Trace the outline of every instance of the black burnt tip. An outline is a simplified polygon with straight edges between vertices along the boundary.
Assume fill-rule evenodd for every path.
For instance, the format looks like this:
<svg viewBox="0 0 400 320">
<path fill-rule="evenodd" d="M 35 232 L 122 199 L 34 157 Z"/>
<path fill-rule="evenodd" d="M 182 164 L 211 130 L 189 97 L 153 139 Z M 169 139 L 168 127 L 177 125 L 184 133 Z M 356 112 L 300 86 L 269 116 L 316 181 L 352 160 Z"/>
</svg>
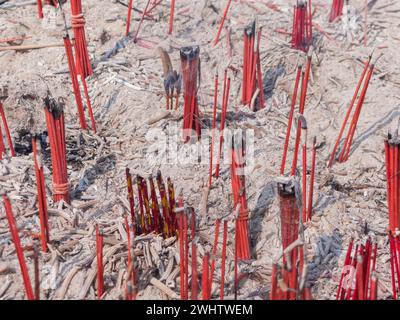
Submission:
<svg viewBox="0 0 400 320">
<path fill-rule="evenodd" d="M 290 182 L 286 183 L 280 182 L 278 182 L 278 188 L 279 196 L 282 197 L 295 197 L 295 185 Z"/>
<path fill-rule="evenodd" d="M 253 22 L 248 25 L 245 29 L 245 34 L 249 37 L 253 36 L 255 33 L 256 23 L 255 19 Z"/>
<path fill-rule="evenodd" d="M 200 49 L 199 46 L 185 46 L 187 47 L 182 47 L 180 50 L 180 55 L 181 59 L 186 60 L 194 60 L 198 58 L 200 53 Z"/>
<path fill-rule="evenodd" d="M 51 112 L 54 118 L 57 119 L 58 119 L 63 115 L 64 111 L 65 104 L 62 98 L 59 98 L 57 102 L 52 96 L 48 95 L 43 99 L 46 108 Z"/>
</svg>

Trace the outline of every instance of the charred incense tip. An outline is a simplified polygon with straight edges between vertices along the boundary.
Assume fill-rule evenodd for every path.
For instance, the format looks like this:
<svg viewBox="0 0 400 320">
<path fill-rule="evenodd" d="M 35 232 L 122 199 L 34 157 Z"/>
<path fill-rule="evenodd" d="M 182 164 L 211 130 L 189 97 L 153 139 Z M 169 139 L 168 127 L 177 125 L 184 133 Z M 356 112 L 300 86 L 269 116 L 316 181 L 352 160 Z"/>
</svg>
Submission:
<svg viewBox="0 0 400 320">
<path fill-rule="evenodd" d="M 293 178 L 285 178 L 285 182 L 282 178 L 282 181 L 278 181 L 278 191 L 281 196 L 285 196 L 290 197 L 294 195 L 295 195 L 295 182 Z"/>
<path fill-rule="evenodd" d="M 301 129 L 303 130 L 307 130 L 307 122 L 304 116 L 303 115 L 299 115 L 298 119 L 300 123 Z"/>
<path fill-rule="evenodd" d="M 308 51 L 307 53 L 307 57 L 310 61 L 311 60 L 313 52 L 314 51 L 313 46 L 310 46 Z"/>
<path fill-rule="evenodd" d="M 317 139 L 315 135 L 313 138 L 313 145 L 315 148 L 317 141 Z"/>
<path fill-rule="evenodd" d="M 59 119 L 63 114 L 64 112 L 64 108 L 65 104 L 62 98 L 59 98 L 58 101 L 57 101 L 49 95 L 47 97 L 43 99 L 45 105 L 45 109 L 46 107 L 50 113 L 52 113 L 55 119 Z"/>
<path fill-rule="evenodd" d="M 184 47 L 180 49 L 180 56 L 182 60 L 187 60 L 189 61 L 194 60 L 198 58 L 200 53 L 200 47 L 196 45 L 197 46 L 190 46 Z"/>
<path fill-rule="evenodd" d="M 372 58 L 376 48 L 374 47 L 371 51 L 368 57 L 369 62 Z"/>
<path fill-rule="evenodd" d="M 246 27 L 245 28 L 245 34 L 249 37 L 253 36 L 255 34 L 256 22 L 255 20 Z"/>
<path fill-rule="evenodd" d="M 383 53 L 382 53 L 377 57 L 376 57 L 374 61 L 372 61 L 370 65 L 370 69 L 373 69 L 377 63 L 379 59 L 383 56 Z"/>
</svg>

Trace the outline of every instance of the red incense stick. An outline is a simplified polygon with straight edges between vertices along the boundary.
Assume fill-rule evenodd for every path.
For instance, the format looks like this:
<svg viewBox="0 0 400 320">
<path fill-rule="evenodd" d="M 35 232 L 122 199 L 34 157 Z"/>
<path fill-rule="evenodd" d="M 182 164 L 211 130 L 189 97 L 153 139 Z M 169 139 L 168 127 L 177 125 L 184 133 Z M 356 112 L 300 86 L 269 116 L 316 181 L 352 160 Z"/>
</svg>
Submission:
<svg viewBox="0 0 400 320">
<path fill-rule="evenodd" d="M 289 114 L 288 124 L 287 129 L 285 140 L 284 148 L 281 165 L 280 174 L 283 175 L 285 170 L 286 159 L 287 155 L 288 148 L 290 136 L 292 124 L 295 106 L 296 104 L 297 95 L 299 84 L 301 73 L 302 66 L 300 64 L 297 68 L 296 78 L 295 83 L 293 97 L 292 95 L 291 108 Z"/>
<path fill-rule="evenodd" d="M 75 39 L 74 46 L 76 56 L 77 64 L 77 72 L 84 78 L 85 78 L 93 73 L 88 52 L 87 48 L 87 44 L 84 27 L 86 22 L 82 12 L 82 5 L 81 0 L 71 0 L 71 21 Z"/>
<path fill-rule="evenodd" d="M 209 285 L 210 295 L 211 296 L 212 287 L 213 281 L 214 272 L 215 268 L 215 262 L 217 250 L 219 235 L 221 220 L 217 218 L 216 222 L 214 239 L 213 252 L 212 250 L 211 264 Z"/>
<path fill-rule="evenodd" d="M 49 232 L 48 217 L 47 205 L 46 198 L 46 191 L 45 187 L 43 167 L 42 160 L 40 153 L 41 152 L 40 141 L 37 137 L 32 137 L 32 144 L 34 163 L 36 179 L 38 198 L 39 216 L 40 220 L 41 238 L 42 251 L 47 253 L 47 244 L 50 240 Z"/>
<path fill-rule="evenodd" d="M 228 230 L 228 225 L 226 220 L 224 220 L 223 225 L 223 237 L 222 250 L 221 267 L 221 271 L 220 290 L 220 300 L 223 300 L 224 296 L 225 282 L 225 270 L 226 264 L 225 266 L 226 258 L 227 236 Z"/>
<path fill-rule="evenodd" d="M 213 116 L 212 127 L 212 136 L 210 154 L 210 160 L 209 175 L 209 179 L 208 184 L 211 189 L 212 180 L 213 162 L 213 155 L 215 139 L 216 121 L 217 110 L 218 90 L 218 74 L 215 75 L 214 96 Z"/>
<path fill-rule="evenodd" d="M 335 158 L 338 147 L 343 134 L 352 111 L 355 102 L 358 96 L 359 90 L 363 82 L 370 63 L 371 58 L 371 54 L 368 59 L 365 63 L 365 65 L 363 71 L 359 80 L 357 84 L 356 89 L 349 106 L 347 111 L 343 122 L 337 139 L 329 160 L 328 165 L 328 167 L 331 167 Z"/>
<path fill-rule="evenodd" d="M 213 46 L 214 45 L 215 47 L 218 42 L 224 25 L 224 24 L 227 14 L 228 13 L 231 2 L 231 0 L 228 0 L 228 1 L 225 8 L 219 27 L 216 37 L 214 40 Z"/>
<path fill-rule="evenodd" d="M 104 291 L 104 281 L 103 260 L 103 236 L 99 229 L 99 225 L 96 225 L 96 242 L 97 262 L 97 283 L 98 291 L 97 296 L 99 301 L 103 295 Z"/>
<path fill-rule="evenodd" d="M 5 209 L 10 231 L 15 247 L 20 267 L 21 272 L 23 279 L 26 293 L 28 300 L 35 300 L 35 298 L 30 280 L 27 266 L 25 260 L 22 247 L 21 245 L 17 227 L 13 216 L 11 204 L 7 196 L 3 195 L 3 202 Z"/>
<path fill-rule="evenodd" d="M 133 0 L 129 0 L 128 9 L 126 25 L 126 29 L 125 36 L 128 36 L 130 31 L 131 16 L 133 3 Z"/>
<path fill-rule="evenodd" d="M 6 134 L 6 137 L 10 151 L 11 157 L 13 157 L 15 156 L 15 152 L 14 150 L 10 132 L 6 119 L 4 111 L 4 109 L 3 105 L 0 101 L 0 115 L 2 119 L 3 126 Z M 2 135 L 0 138 L 2 139 Z"/>
<path fill-rule="evenodd" d="M 148 0 L 148 1 L 144 10 L 140 19 L 138 27 L 134 36 L 133 41 L 136 43 L 139 32 L 145 16 L 151 1 L 152 0 Z"/>
<path fill-rule="evenodd" d="M 203 255 L 202 274 L 202 300 L 209 300 L 210 298 L 209 291 L 210 293 L 209 286 L 209 253 L 205 253 L 204 257 Z"/>
<path fill-rule="evenodd" d="M 175 4 L 175 0 L 171 0 L 170 10 L 170 14 L 169 29 L 169 34 L 172 34 L 173 30 L 174 16 Z"/>
<path fill-rule="evenodd" d="M 312 157 L 311 172 L 309 189 L 308 204 L 307 209 L 308 207 L 307 216 L 307 220 L 311 221 L 312 216 L 313 206 L 313 199 L 314 185 L 315 177 L 316 157 L 316 138 L 315 136 L 313 140 Z"/>
</svg>

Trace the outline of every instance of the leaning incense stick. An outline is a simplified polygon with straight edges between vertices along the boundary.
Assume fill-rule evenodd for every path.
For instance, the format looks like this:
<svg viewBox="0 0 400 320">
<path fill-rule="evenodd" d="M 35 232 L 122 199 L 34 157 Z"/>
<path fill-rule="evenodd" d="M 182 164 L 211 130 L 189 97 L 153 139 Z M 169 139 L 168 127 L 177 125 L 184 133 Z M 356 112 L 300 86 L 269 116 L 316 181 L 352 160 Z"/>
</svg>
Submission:
<svg viewBox="0 0 400 320">
<path fill-rule="evenodd" d="M 223 28 L 226 17 L 229 10 L 230 5 L 232 0 L 228 0 L 223 14 L 222 19 L 220 23 L 219 28 L 217 32 L 216 38 L 214 40 L 213 44 L 215 47 L 218 42 L 221 34 Z"/>
<path fill-rule="evenodd" d="M 297 68 L 296 78 L 295 83 L 293 97 L 292 95 L 291 108 L 289 114 L 288 124 L 287 129 L 284 146 L 284 148 L 281 165 L 280 174 L 282 175 L 284 174 L 286 161 L 287 154 L 289 142 L 291 130 L 293 119 L 294 111 L 296 103 L 297 95 L 299 84 L 301 73 L 302 67 L 300 64 Z"/>
<path fill-rule="evenodd" d="M 9 225 L 10 232 L 14 243 L 19 263 L 22 276 L 24 283 L 26 295 L 29 300 L 35 300 L 35 298 L 31 283 L 29 277 L 28 269 L 25 260 L 22 247 L 21 245 L 17 227 L 15 221 L 12 211 L 11 204 L 7 196 L 3 195 L 3 202 L 5 209 L 6 215 Z"/>
</svg>

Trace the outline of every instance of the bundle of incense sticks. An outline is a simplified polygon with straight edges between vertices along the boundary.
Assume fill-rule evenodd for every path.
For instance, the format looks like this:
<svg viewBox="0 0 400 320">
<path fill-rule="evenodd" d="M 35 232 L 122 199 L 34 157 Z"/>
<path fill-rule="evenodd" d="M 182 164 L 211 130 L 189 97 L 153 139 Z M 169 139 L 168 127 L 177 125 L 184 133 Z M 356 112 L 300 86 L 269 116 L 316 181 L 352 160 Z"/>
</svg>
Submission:
<svg viewBox="0 0 400 320">
<path fill-rule="evenodd" d="M 393 299 L 396 300 L 398 295 L 400 291 L 400 236 L 396 233 L 392 233 L 390 230 L 389 235 L 389 244 L 390 254 L 391 276 L 391 281 L 392 285 Z"/>
<path fill-rule="evenodd" d="M 156 179 L 159 194 L 160 204 L 157 195 L 154 180 L 151 174 L 148 179 L 149 184 L 147 184 L 146 180 L 138 174 L 136 178 L 138 204 L 139 208 L 139 214 L 135 215 L 133 183 L 132 182 L 132 177 L 128 168 L 126 168 L 126 177 L 127 181 L 128 197 L 130 208 L 130 214 L 132 222 L 134 234 L 139 235 L 154 232 L 158 234 L 162 234 L 165 237 L 170 237 L 175 235 L 177 230 L 177 220 L 174 210 L 176 206 L 174 186 L 170 178 L 167 179 L 167 187 L 165 184 L 160 171 L 157 172 Z"/>
<path fill-rule="evenodd" d="M 38 16 L 41 20 L 43 17 L 43 1 L 41 0 L 37 0 Z M 66 0 L 44 0 L 44 4 L 47 5 L 51 5 L 57 8 L 58 6 L 58 1 L 62 1 L 63 4 L 64 2 L 65 4 Z"/>
<path fill-rule="evenodd" d="M 42 19 L 43 17 L 43 7 L 42 0 L 37 0 L 38 15 L 39 19 Z"/>
<path fill-rule="evenodd" d="M 201 127 L 199 117 L 198 96 L 197 98 L 198 86 L 200 82 L 200 57 L 199 59 L 200 49 L 198 46 L 192 46 L 190 47 L 185 47 L 180 50 L 181 66 L 183 75 L 184 91 L 184 105 L 183 128 L 183 140 L 186 144 L 193 136 L 193 132 L 197 139 L 198 140 L 201 136 Z"/>
<path fill-rule="evenodd" d="M 3 202 L 6 214 L 6 217 L 8 221 L 9 225 L 10 232 L 14 243 L 20 267 L 21 273 L 23 279 L 26 295 L 29 300 L 35 300 L 34 292 L 33 291 L 29 276 L 29 274 L 20 240 L 18 233 L 18 229 L 13 215 L 11 204 L 7 196 L 3 194 Z"/>
<path fill-rule="evenodd" d="M 234 139 L 232 147 L 231 180 L 232 178 L 233 206 L 235 211 L 238 210 L 236 234 L 237 240 L 237 259 L 246 260 L 250 259 L 250 239 L 248 227 L 249 212 L 248 210 L 246 194 L 245 173 L 245 151 L 243 139 Z"/>
<path fill-rule="evenodd" d="M 81 0 L 70 0 L 71 6 L 71 18 L 72 26 L 74 34 L 74 45 L 77 63 L 76 64 L 78 74 L 85 78 L 93 74 L 87 47 L 87 44 L 84 27 L 86 22 L 82 12 L 82 7 Z"/>
<path fill-rule="evenodd" d="M 307 57 L 307 61 L 305 73 L 301 71 L 302 67 L 298 65 L 296 76 L 296 80 L 294 88 L 294 93 L 292 99 L 291 106 L 289 114 L 288 123 L 285 140 L 280 172 L 281 176 L 285 174 L 285 169 L 290 137 L 292 124 L 294 116 L 296 101 L 298 93 L 298 89 L 301 75 L 301 87 L 299 107 L 299 113 L 301 116 L 304 114 L 310 74 L 311 69 L 312 57 L 312 50 L 310 47 Z M 292 164 L 290 175 L 294 176 L 296 172 L 297 167 L 298 155 L 300 144 L 301 133 L 301 129 L 300 116 L 299 118 L 297 128 L 296 138 L 294 148 Z"/>
<path fill-rule="evenodd" d="M 208 252 L 205 252 L 204 257 L 203 255 L 202 272 L 202 300 L 208 300 L 210 299 L 209 276 L 209 261 L 210 257 Z"/>
<path fill-rule="evenodd" d="M 337 300 L 377 300 L 377 284 L 376 269 L 377 247 L 377 243 L 374 244 L 369 238 L 364 245 L 361 243 L 356 245 L 353 252 L 354 240 L 351 239 L 344 262 L 344 266 L 341 275 L 338 289 L 336 297 Z"/>
<path fill-rule="evenodd" d="M 312 43 L 312 19 L 311 0 L 309 1 L 307 6 L 307 1 L 300 0 L 296 0 L 297 2 L 294 8 L 293 21 L 292 36 L 291 47 L 303 51 L 307 51 L 309 47 Z"/>
<path fill-rule="evenodd" d="M 43 163 L 41 153 L 41 143 L 38 137 L 34 136 L 32 139 L 32 144 L 34 163 L 36 179 L 38 198 L 39 215 L 40 221 L 41 239 L 42 251 L 47 253 L 47 244 L 50 240 L 50 236 L 49 227 L 47 206 L 46 197 L 46 189 L 45 185 L 44 176 Z"/>
<path fill-rule="evenodd" d="M 15 157 L 15 152 L 14 150 L 10 132 L 5 115 L 3 105 L 0 101 L 0 115 L 2 120 L 3 128 L 5 132 L 6 137 L 10 152 L 11 157 Z M 0 160 L 2 160 L 3 155 L 6 151 L 5 145 L 4 143 L 2 130 L 0 124 Z"/>
<path fill-rule="evenodd" d="M 261 26 L 258 30 L 257 37 L 257 41 L 255 40 L 256 34 L 256 22 L 254 22 L 244 29 L 244 43 L 243 66 L 242 93 L 242 103 L 249 106 L 253 105 L 253 111 L 261 109 L 265 107 L 265 100 L 261 67 L 260 54 Z M 258 96 L 257 105 L 254 100 Z"/>
<path fill-rule="evenodd" d="M 389 217 L 389 230 L 392 234 L 396 234 L 400 228 L 399 226 L 400 222 L 400 194 L 399 196 L 400 188 L 400 181 L 398 173 L 400 169 L 400 159 L 399 154 L 400 144 L 400 140 L 396 131 L 395 134 L 388 133 L 388 137 L 385 141 L 385 164 L 386 168 L 387 188 L 388 209 Z"/>
<path fill-rule="evenodd" d="M 225 19 L 226 21 L 227 14 L 229 10 L 230 6 L 232 0 L 228 0 L 222 17 L 219 27 L 216 37 L 214 41 L 214 47 L 218 43 L 220 36 L 221 33 L 224 25 Z"/>
<path fill-rule="evenodd" d="M 69 188 L 67 170 L 66 149 L 64 115 L 64 102 L 60 98 L 58 102 L 53 98 L 49 96 L 44 99 L 45 109 L 45 115 L 49 138 L 52 163 L 53 177 L 53 198 L 55 202 L 63 200 L 68 203 L 70 202 L 69 192 Z"/>
<path fill-rule="evenodd" d="M 81 128 L 86 131 L 87 128 L 83 105 L 82 100 L 78 78 L 77 65 L 75 62 L 72 49 L 72 45 L 68 33 L 64 38 L 64 45 L 66 53 L 70 75 L 72 82 L 75 99 L 77 106 Z M 81 76 L 80 77 L 84 91 L 87 106 L 90 119 L 91 121 L 92 129 L 96 134 L 96 127 L 92 109 L 85 78 Z"/>
<path fill-rule="evenodd" d="M 281 237 L 282 241 L 283 249 L 285 249 L 293 242 L 298 239 L 299 233 L 299 222 L 300 216 L 298 207 L 296 201 L 296 195 L 295 188 L 293 179 L 283 183 L 278 183 L 278 191 L 280 208 L 281 228 Z"/>
<path fill-rule="evenodd" d="M 330 13 L 329 22 L 331 22 L 335 21 L 338 17 L 342 16 L 342 13 L 344 4 L 344 0 L 332 0 L 332 4 Z"/>
<path fill-rule="evenodd" d="M 130 31 L 131 16 L 133 5 L 133 0 L 129 0 L 128 7 L 127 18 L 126 25 L 126 29 L 125 36 L 128 36 Z"/>
<path fill-rule="evenodd" d="M 96 245 L 97 267 L 97 287 L 98 291 L 97 294 L 98 300 L 100 300 L 104 292 L 104 280 L 103 259 L 103 237 L 102 233 L 99 228 L 99 225 L 96 225 Z"/>
<path fill-rule="evenodd" d="M 297 240 L 286 247 L 282 255 L 282 264 L 275 262 L 272 267 L 271 280 L 270 300 L 312 300 L 311 289 L 307 282 L 307 265 L 305 261 L 304 247 L 302 242 Z"/>
<path fill-rule="evenodd" d="M 358 96 L 358 101 L 354 112 L 353 117 L 348 128 L 348 132 L 346 137 L 341 151 L 337 160 L 341 163 L 347 161 L 351 148 L 355 132 L 359 119 L 369 84 L 374 71 L 375 63 L 371 63 L 372 53 L 365 62 L 363 71 L 359 80 L 357 84 L 356 89 L 347 111 L 337 139 L 332 152 L 328 163 L 328 167 L 332 166 L 335 159 L 337 150 L 338 148 L 343 134 L 357 98 Z M 363 83 L 363 87 L 359 96 L 358 94 Z"/>
</svg>

